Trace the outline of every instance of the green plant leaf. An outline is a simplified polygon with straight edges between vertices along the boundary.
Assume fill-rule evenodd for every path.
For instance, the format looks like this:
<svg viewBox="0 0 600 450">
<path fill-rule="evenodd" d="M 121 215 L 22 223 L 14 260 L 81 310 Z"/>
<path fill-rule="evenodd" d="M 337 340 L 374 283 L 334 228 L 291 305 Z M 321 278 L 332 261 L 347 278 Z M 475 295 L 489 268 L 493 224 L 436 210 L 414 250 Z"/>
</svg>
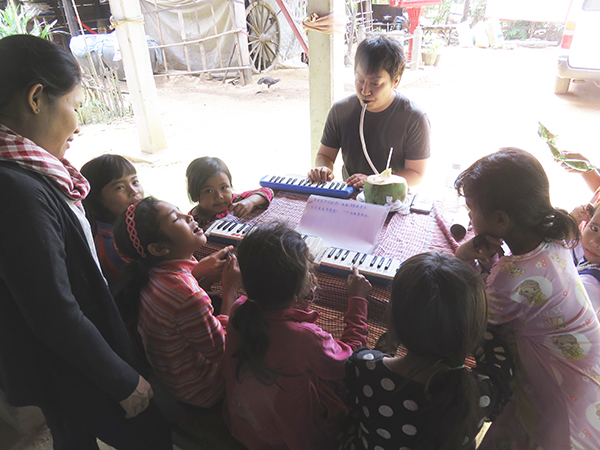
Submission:
<svg viewBox="0 0 600 450">
<path fill-rule="evenodd" d="M 12 0 L 9 0 L 4 10 L 0 10 L 0 38 L 16 34 L 30 34 L 47 39 L 54 33 L 59 31 L 54 29 L 57 23 L 56 19 L 52 23 L 39 22 L 32 11 L 24 11 L 22 5 L 17 6 Z"/>
<path fill-rule="evenodd" d="M 545 140 L 551 151 L 554 159 L 576 170 L 585 172 L 594 170 L 597 171 L 600 170 L 589 162 L 582 160 L 569 158 L 560 150 L 558 148 L 556 144 L 557 143 L 558 135 L 553 134 L 542 124 L 538 122 L 539 126 L 538 133 L 541 138 Z"/>
</svg>

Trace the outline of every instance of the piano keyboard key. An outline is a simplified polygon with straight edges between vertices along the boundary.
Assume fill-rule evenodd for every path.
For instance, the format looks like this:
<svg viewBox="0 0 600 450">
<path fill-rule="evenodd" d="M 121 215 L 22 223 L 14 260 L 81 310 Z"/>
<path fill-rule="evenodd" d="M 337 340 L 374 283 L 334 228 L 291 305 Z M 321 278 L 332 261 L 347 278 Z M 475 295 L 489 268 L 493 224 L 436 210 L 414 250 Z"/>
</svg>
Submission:
<svg viewBox="0 0 600 450">
<path fill-rule="evenodd" d="M 214 221 L 211 225 L 205 232 L 208 241 L 224 243 L 224 244 L 237 246 L 242 239 L 255 227 L 252 225 L 219 219 Z M 320 237 L 308 235 L 301 235 L 308 247 L 313 260 L 316 261 L 321 258 L 321 253 L 327 248 Z"/>
<path fill-rule="evenodd" d="M 385 285 L 390 284 L 401 264 L 401 261 L 397 259 L 341 249 L 331 247 L 325 250 L 319 264 L 320 271 L 337 275 L 346 276 L 351 273 L 353 266 L 357 267 L 360 273 L 364 275 L 372 283 Z"/>
<path fill-rule="evenodd" d="M 342 198 L 348 198 L 355 190 L 343 182 L 334 181 L 320 182 L 311 181 L 311 179 L 299 177 L 289 177 L 273 175 L 267 175 L 261 179 L 260 184 L 263 187 L 268 187 L 274 189 L 308 194 L 312 194 Z"/>
<path fill-rule="evenodd" d="M 219 242 L 229 245 L 237 245 L 243 238 L 254 226 L 248 224 L 222 220 L 215 220 L 205 232 L 208 241 Z"/>
<path fill-rule="evenodd" d="M 302 235 L 308 247 L 314 262 L 319 271 L 345 277 L 352 272 L 352 267 L 356 266 L 361 273 L 374 284 L 390 284 L 402 262 L 397 259 L 348 250 L 341 248 L 325 246 L 322 238 L 316 236 Z M 220 220 L 214 221 L 205 233 L 209 241 L 219 242 L 229 245 L 237 246 L 244 236 L 248 234 L 255 226 L 249 224 Z"/>
</svg>

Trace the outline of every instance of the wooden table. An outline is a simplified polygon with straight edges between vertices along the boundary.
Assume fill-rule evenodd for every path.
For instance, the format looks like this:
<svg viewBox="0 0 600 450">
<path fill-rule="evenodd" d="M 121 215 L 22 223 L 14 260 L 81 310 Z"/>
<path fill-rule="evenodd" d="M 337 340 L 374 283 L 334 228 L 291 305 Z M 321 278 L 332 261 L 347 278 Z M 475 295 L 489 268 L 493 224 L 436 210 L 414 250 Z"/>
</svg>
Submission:
<svg viewBox="0 0 600 450">
<path fill-rule="evenodd" d="M 458 244 L 449 231 L 450 224 L 443 216 L 443 203 L 437 202 L 429 215 L 411 213 L 407 215 L 396 213 L 389 214 L 377 239 L 373 254 L 405 260 L 413 255 L 432 250 L 454 255 Z M 311 307 L 321 312 L 321 316 L 317 324 L 337 338 L 341 336 L 344 327 L 343 318 L 347 306 L 346 285 L 346 277 L 317 272 L 319 287 L 315 301 Z M 258 226 L 275 221 L 282 221 L 294 228 L 299 224 L 309 195 L 277 191 L 270 206 L 267 210 L 253 212 L 252 214 L 240 219 L 231 214 L 224 219 Z M 368 320 L 369 324 L 368 345 L 372 347 L 386 327 L 386 308 L 392 289 L 388 286 L 374 285 L 370 295 Z M 196 253 L 197 258 L 204 257 L 224 247 L 223 243 L 209 242 Z"/>
</svg>

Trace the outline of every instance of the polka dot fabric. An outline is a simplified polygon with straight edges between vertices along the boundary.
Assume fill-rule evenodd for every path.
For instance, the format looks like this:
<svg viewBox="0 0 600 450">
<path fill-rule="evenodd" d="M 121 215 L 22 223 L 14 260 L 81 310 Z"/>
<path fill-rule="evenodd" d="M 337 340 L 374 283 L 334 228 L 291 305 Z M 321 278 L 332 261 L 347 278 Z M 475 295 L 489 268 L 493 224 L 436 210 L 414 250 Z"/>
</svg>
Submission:
<svg viewBox="0 0 600 450">
<path fill-rule="evenodd" d="M 346 381 L 351 392 L 350 402 L 356 404 L 357 399 L 361 407 L 355 410 L 353 419 L 358 422 L 354 435 L 346 434 L 342 448 L 349 449 L 388 449 L 405 447 L 409 449 L 415 448 L 420 428 L 425 433 L 426 426 L 416 413 L 420 405 L 424 405 L 423 386 L 410 381 L 398 394 L 391 395 L 397 388 L 407 381 L 403 377 L 394 373 L 383 364 L 382 359 L 385 355 L 379 352 L 365 349 L 361 349 L 352 356 L 347 363 L 347 370 L 350 375 Z"/>
<path fill-rule="evenodd" d="M 354 449 L 358 450 L 371 449 L 397 449 L 410 450 L 421 448 L 421 438 L 437 433 L 436 424 L 431 422 L 425 399 L 424 385 L 408 380 L 403 376 L 394 372 L 382 362 L 387 355 L 378 351 L 363 348 L 355 351 L 346 364 L 346 377 L 345 381 L 350 393 L 347 401 L 351 414 L 345 424 L 345 431 L 342 435 L 340 449 Z M 470 372 L 477 379 L 480 390 L 479 404 L 484 415 L 488 418 L 496 417 L 510 397 L 510 381 L 512 377 L 513 365 L 512 359 L 504 345 L 490 329 L 476 360 L 477 366 Z M 481 420 L 473 429 L 469 436 L 465 436 L 462 449 L 470 449 L 476 435 L 485 421 Z M 494 355 L 502 355 L 501 365 Z"/>
</svg>

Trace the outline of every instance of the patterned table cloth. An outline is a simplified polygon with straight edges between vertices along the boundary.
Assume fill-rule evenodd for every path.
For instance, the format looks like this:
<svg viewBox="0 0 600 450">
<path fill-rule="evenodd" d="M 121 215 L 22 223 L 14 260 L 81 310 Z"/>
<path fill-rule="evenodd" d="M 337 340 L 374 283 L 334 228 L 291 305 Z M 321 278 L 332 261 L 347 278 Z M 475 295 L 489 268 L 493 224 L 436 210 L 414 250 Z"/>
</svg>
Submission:
<svg viewBox="0 0 600 450">
<path fill-rule="evenodd" d="M 444 204 L 437 201 L 429 215 L 412 213 L 407 215 L 396 213 L 389 214 L 378 237 L 372 254 L 404 260 L 414 255 L 429 251 L 437 251 L 453 255 L 459 245 L 449 231 L 450 225 L 443 214 Z M 346 277 L 331 275 L 317 271 L 319 286 L 316 298 L 311 307 L 320 312 L 321 316 L 317 324 L 336 338 L 340 337 L 344 327 L 343 318 L 347 306 Z M 258 210 L 241 219 L 230 214 L 223 219 L 257 226 L 281 220 L 293 228 L 299 224 L 309 195 L 277 191 L 268 210 Z M 381 334 L 386 330 L 385 313 L 391 290 L 389 286 L 374 285 L 370 295 L 368 319 L 369 327 L 368 346 L 372 348 Z M 196 253 L 196 257 L 200 259 L 224 247 L 223 243 L 209 242 Z"/>
</svg>

